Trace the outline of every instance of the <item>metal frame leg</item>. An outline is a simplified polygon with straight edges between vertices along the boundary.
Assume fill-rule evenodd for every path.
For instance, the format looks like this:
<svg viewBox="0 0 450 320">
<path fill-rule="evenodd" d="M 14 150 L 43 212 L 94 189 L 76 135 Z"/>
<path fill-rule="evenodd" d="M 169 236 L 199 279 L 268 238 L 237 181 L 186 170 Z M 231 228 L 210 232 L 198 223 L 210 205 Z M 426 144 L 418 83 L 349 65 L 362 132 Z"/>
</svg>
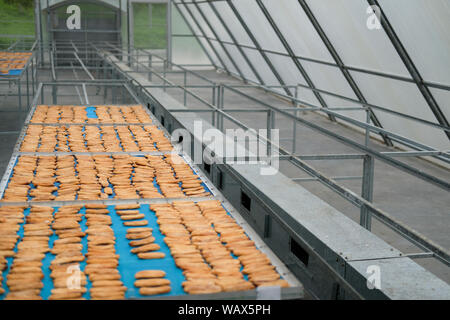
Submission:
<svg viewBox="0 0 450 320">
<path fill-rule="evenodd" d="M 188 105 L 187 104 L 187 93 L 186 89 L 187 81 L 187 73 L 185 69 L 184 74 L 184 89 L 185 87 L 184 94 L 184 106 Z"/>
<path fill-rule="evenodd" d="M 366 201 L 372 202 L 373 200 L 374 172 L 374 165 L 375 165 L 373 157 L 369 155 L 365 155 L 363 161 L 363 169 L 362 192 L 362 196 Z M 371 216 L 370 209 L 363 205 L 360 209 L 360 225 L 369 230 L 371 230 Z"/>
</svg>

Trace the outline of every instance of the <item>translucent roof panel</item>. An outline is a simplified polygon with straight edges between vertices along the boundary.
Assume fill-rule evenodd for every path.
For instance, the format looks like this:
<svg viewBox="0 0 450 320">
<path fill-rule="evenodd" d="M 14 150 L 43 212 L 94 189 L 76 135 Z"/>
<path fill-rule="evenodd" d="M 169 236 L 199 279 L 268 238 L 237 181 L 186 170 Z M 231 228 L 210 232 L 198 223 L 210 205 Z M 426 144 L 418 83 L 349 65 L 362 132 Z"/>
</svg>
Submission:
<svg viewBox="0 0 450 320">
<path fill-rule="evenodd" d="M 177 5 L 173 11 L 173 21 L 178 23 L 173 23 L 173 33 L 178 34 L 187 35 L 185 34 L 193 35 L 189 28 L 190 27 L 197 36 L 202 34 L 201 33 L 196 24 L 192 19 L 191 15 L 189 13 L 183 5 Z M 212 61 L 215 65 L 221 67 L 225 67 L 221 63 L 214 51 L 205 38 L 199 37 L 197 39 L 203 46 L 213 61 Z M 180 12 L 186 20 L 183 24 L 182 21 L 177 19 L 182 18 Z M 186 41 L 178 43 L 187 43 Z M 175 36 L 174 39 L 178 39 Z"/>
<path fill-rule="evenodd" d="M 272 50 L 278 52 L 287 53 L 283 46 L 281 42 L 263 14 L 261 10 L 257 4 L 255 0 L 234 0 L 232 2 L 239 12 L 242 17 L 245 21 L 252 33 L 259 43 L 262 49 Z"/>
<path fill-rule="evenodd" d="M 277 79 L 260 53 L 256 50 L 255 49 L 243 48 L 243 50 L 249 59 L 253 64 L 257 70 L 260 76 L 266 85 L 280 85 L 280 84 Z"/>
<path fill-rule="evenodd" d="M 204 32 L 206 36 L 211 38 L 215 38 L 213 33 L 208 25 L 205 20 L 204 20 L 194 4 L 185 4 L 185 7 L 187 7 L 191 13 L 193 17 L 199 25 L 199 29 L 200 29 Z"/>
<path fill-rule="evenodd" d="M 264 0 L 263 2 L 272 17 L 296 55 L 323 60 L 330 62 L 335 62 L 331 56 L 303 10 L 300 6 L 297 0 L 286 0 L 282 1 Z"/>
<path fill-rule="evenodd" d="M 199 9 L 201 10 L 208 21 L 213 27 L 214 25 L 214 30 L 216 33 L 219 39 L 223 41 L 231 42 L 232 40 L 220 21 L 217 17 L 216 15 L 211 8 L 210 4 L 206 3 L 201 3 L 199 4 L 198 5 Z"/>
<path fill-rule="evenodd" d="M 224 26 L 212 8 L 209 3 L 202 2 L 198 4 L 197 10 L 202 13 L 202 17 L 205 22 L 210 25 L 214 27 L 214 37 L 223 42 L 225 42 L 223 45 L 228 53 L 232 58 L 237 67 L 242 73 L 245 78 L 255 81 L 257 81 L 256 77 L 249 65 L 242 54 L 235 45 L 230 44 L 233 40 L 230 35 L 230 34 Z M 237 73 L 239 71 L 235 68 Z"/>
<path fill-rule="evenodd" d="M 437 119 L 430 105 L 412 79 L 411 74 L 384 28 L 368 28 L 368 21 L 372 11 L 368 1 L 335 0 L 331 1 L 304 0 L 308 8 L 297 0 L 260 0 L 266 10 L 262 10 L 257 0 L 237 0 L 205 2 L 199 0 L 197 5 L 201 7 L 211 26 L 207 26 L 192 4 L 187 4 L 208 37 L 214 37 L 212 30 L 224 41 L 234 42 L 231 33 L 251 61 L 265 83 L 269 85 L 279 85 L 276 73 L 287 86 L 306 85 L 308 77 L 316 88 L 331 92 L 342 97 L 320 93 L 329 107 L 347 107 L 360 106 L 359 99 L 365 99 L 369 103 L 397 112 L 423 119 L 438 124 Z M 450 5 L 448 0 L 425 1 L 421 0 L 379 0 L 382 9 L 409 56 L 425 80 L 446 85 L 450 84 Z M 435 147 L 449 149 L 449 141 L 443 130 L 430 127 L 375 109 L 374 113 L 384 128 L 410 138 Z M 235 45 L 228 43 L 225 47 L 246 78 L 252 80 L 256 77 Z M 429 88 L 447 121 L 450 115 L 450 91 Z M 301 88 L 299 92 L 299 98 L 317 106 L 321 106 L 312 90 Z M 226 65 L 226 69 L 236 73 L 225 52 L 215 42 L 214 46 Z M 346 111 L 341 113 L 361 121 L 366 121 L 365 111 Z M 211 6 L 216 8 L 230 32 L 224 27 Z M 273 71 L 264 59 L 263 53 L 273 66 Z M 402 81 L 392 78 L 396 76 L 407 79 Z M 307 76 L 302 76 L 301 67 L 305 70 Z M 256 42 L 264 52 L 258 52 Z M 294 56 L 288 56 L 289 46 Z M 298 59 L 300 66 L 292 59 Z M 241 16 L 243 23 L 236 17 Z M 344 64 L 338 66 L 339 60 Z M 276 89 L 283 93 L 284 89 Z"/>
<path fill-rule="evenodd" d="M 399 37 L 422 76 L 426 80 L 438 82 L 450 85 L 450 1 L 446 0 L 435 0 L 431 1 L 415 0 L 380 0 L 379 2 L 396 33 Z"/>
<path fill-rule="evenodd" d="M 311 10 L 334 47 L 345 64 L 358 67 L 405 76 L 410 76 L 402 61 L 396 51 L 383 29 L 376 29 L 370 30 L 367 26 L 368 15 L 366 11 L 369 5 L 366 1 L 357 1 L 336 0 L 332 1 L 309 1 L 307 2 Z"/>
<path fill-rule="evenodd" d="M 227 54 L 222 46 L 218 41 L 212 40 L 210 41 L 215 50 L 220 57 L 224 64 L 224 68 L 228 71 L 235 74 L 239 75 L 238 71 L 235 67 Z"/>
<path fill-rule="evenodd" d="M 430 121 L 436 123 L 437 121 L 427 104 L 427 103 L 415 84 L 395 80 L 376 77 L 369 75 L 356 72 L 351 72 L 360 89 L 365 93 L 366 99 L 372 103 L 386 107 L 388 105 L 389 109 Z"/>
<path fill-rule="evenodd" d="M 192 19 L 191 15 L 189 13 L 183 5 L 177 5 L 176 7 L 183 15 L 186 18 L 187 22 L 192 29 L 195 35 L 200 35 L 202 34 L 200 30 L 196 24 Z M 174 32 L 175 34 L 175 31 Z"/>
<path fill-rule="evenodd" d="M 450 118 L 450 91 L 432 88 L 430 90 L 438 104 L 439 104 L 441 109 L 447 120 L 449 120 Z"/>
<path fill-rule="evenodd" d="M 252 41 L 240 22 L 235 15 L 231 9 L 228 3 L 224 1 L 220 1 L 216 2 L 210 2 L 216 9 L 219 13 L 224 21 L 226 22 L 227 26 L 230 30 L 235 38 L 238 44 L 243 45 L 250 46 L 254 46 Z"/>
<path fill-rule="evenodd" d="M 176 8 L 172 12 L 172 33 L 176 35 L 187 35 L 191 37 L 173 37 L 172 42 L 173 61 L 178 64 L 206 64 L 210 63 L 207 56 L 203 51 L 199 43 L 199 39 L 194 37 L 190 29 Z M 217 59 L 207 43 L 205 43 L 205 49 L 213 60 L 212 63 L 218 65 Z"/>
<path fill-rule="evenodd" d="M 282 55 L 268 53 L 267 56 L 270 60 L 280 75 L 283 79 L 286 85 L 295 85 L 299 83 L 306 84 L 306 82 L 300 73 L 297 67 L 291 58 L 287 56 L 280 56 Z"/>
<path fill-rule="evenodd" d="M 317 88 L 335 93 L 344 96 L 354 99 L 358 99 L 357 98 L 354 93 L 339 69 L 340 68 L 315 63 L 306 61 L 302 61 L 302 64 L 311 79 Z M 337 99 L 333 97 L 325 94 L 326 100 L 331 106 L 341 106 L 346 103 L 341 99 Z"/>
<path fill-rule="evenodd" d="M 207 57 L 204 53 L 198 42 L 196 38 L 190 37 L 178 37 L 173 39 L 172 44 L 172 50 L 173 54 L 172 58 L 174 63 L 181 64 L 206 64 L 211 63 Z M 215 60 L 214 63 L 218 63 Z"/>
<path fill-rule="evenodd" d="M 369 101 L 377 105 L 386 106 L 390 109 L 394 110 L 426 120 L 437 123 L 436 119 L 428 107 L 425 100 L 414 84 L 391 80 L 382 79 L 359 73 L 352 74 Z M 418 122 L 409 120 L 383 112 L 375 111 L 383 126 L 387 129 L 431 146 L 445 150 L 450 149 L 450 142 L 441 130 L 435 129 L 431 127 L 423 125 Z"/>
<path fill-rule="evenodd" d="M 222 39 L 217 39 L 214 33 L 216 30 L 216 25 L 213 25 L 208 21 L 203 18 L 204 15 L 207 20 L 208 18 L 204 13 L 199 11 L 195 4 L 184 4 L 189 10 L 196 22 L 199 26 L 200 32 L 203 31 L 202 36 L 204 32 L 207 38 L 208 37 L 210 41 L 212 46 L 217 54 L 223 62 L 225 64 L 224 68 L 230 72 L 239 75 L 239 72 L 234 65 L 231 59 L 235 59 L 226 51 L 226 47 L 218 41 Z M 210 29 L 210 25 L 214 28 L 214 32 Z M 220 23 L 217 18 L 216 23 Z"/>
<path fill-rule="evenodd" d="M 234 61 L 240 70 L 243 74 L 245 78 L 251 80 L 255 82 L 258 82 L 258 80 L 248 64 L 245 60 L 241 53 L 239 51 L 237 47 L 233 45 L 225 44 L 225 46 L 231 56 L 233 57 Z"/>
</svg>

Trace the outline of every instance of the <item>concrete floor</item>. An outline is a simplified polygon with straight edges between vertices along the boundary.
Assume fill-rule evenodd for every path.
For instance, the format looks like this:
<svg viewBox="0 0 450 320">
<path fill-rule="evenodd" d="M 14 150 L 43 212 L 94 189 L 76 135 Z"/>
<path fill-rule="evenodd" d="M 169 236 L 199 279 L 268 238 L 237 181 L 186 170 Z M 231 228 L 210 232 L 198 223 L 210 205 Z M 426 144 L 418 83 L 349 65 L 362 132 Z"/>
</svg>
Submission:
<svg viewBox="0 0 450 320">
<path fill-rule="evenodd" d="M 448 192 L 431 185 L 376 160 L 375 174 L 374 199 L 375 205 L 384 210 L 397 219 L 413 228 L 448 250 L 450 246 L 450 212 L 450 200 Z M 326 154 L 357 153 L 355 150 L 309 129 L 298 125 L 297 130 L 297 142 L 296 146 L 298 154 Z M 359 222 L 359 210 L 351 204 L 318 182 L 301 182 L 301 185 L 354 220 Z M 362 160 L 334 160 L 332 161 L 306 161 L 328 176 L 357 176 L 362 174 Z M 420 252 L 420 250 L 377 221 L 373 218 L 372 231 L 390 244 L 406 253 Z M 301 115 L 307 120 L 323 126 L 328 129 L 362 143 L 364 139 L 363 135 L 343 125 L 331 122 L 325 117 L 309 112 Z M 441 178 L 450 180 L 450 171 L 420 159 L 408 158 L 401 158 L 402 161 Z M 3 175 L 18 135 L 0 135 L 0 171 Z M 433 259 L 416 259 L 414 260 L 450 284 L 450 268 Z M 225 108 L 261 108 L 255 103 L 228 91 L 225 95 Z M 17 113 L 2 112 L 0 119 L 0 131 L 20 130 L 22 123 Z M 235 115 L 239 120 L 253 128 L 257 129 L 266 127 L 266 118 L 261 114 L 244 113 Z M 59 104 L 80 104 L 80 98 L 74 87 L 68 87 L 58 91 Z M 256 89 L 245 89 L 244 91 L 275 106 L 282 107 L 292 106 L 276 97 Z M 212 71 L 197 71 L 215 82 L 242 84 L 241 82 L 227 75 Z M 280 128 L 280 138 L 292 137 L 292 121 L 277 115 L 275 127 Z M 106 103 L 103 99 L 103 91 L 97 92 L 97 88 L 88 88 L 90 104 L 112 103 L 111 91 L 109 90 Z M 307 175 L 287 162 L 282 162 L 280 170 L 289 177 L 307 177 Z M 339 182 L 356 193 L 361 193 L 361 182 L 357 180 Z M 211 89 L 193 89 L 194 92 L 211 102 L 212 96 Z M 179 89 L 168 89 L 168 93 L 181 102 L 183 101 L 183 92 Z M 379 151 L 396 151 L 383 145 L 373 139 L 370 144 Z M 183 84 L 183 74 L 174 74 L 168 76 L 170 80 L 179 84 Z M 58 71 L 58 78 L 69 79 L 73 78 L 73 73 L 65 71 Z M 188 106 L 194 108 L 202 107 L 198 101 L 188 97 Z M 40 71 L 40 81 L 50 80 L 50 76 L 48 71 Z M 188 85 L 206 84 L 204 81 L 189 77 Z M 291 141 L 282 141 L 281 145 L 289 149 L 293 147 Z M 46 103 L 50 103 L 51 91 L 46 89 Z M 225 121 L 224 128 L 235 128 L 229 121 Z M 85 77 L 80 70 L 77 75 L 81 78 Z M 10 100 L 7 106 L 14 106 L 14 101 Z M 205 114 L 206 121 L 211 119 Z M 62 97 L 65 93 L 71 95 Z"/>
</svg>

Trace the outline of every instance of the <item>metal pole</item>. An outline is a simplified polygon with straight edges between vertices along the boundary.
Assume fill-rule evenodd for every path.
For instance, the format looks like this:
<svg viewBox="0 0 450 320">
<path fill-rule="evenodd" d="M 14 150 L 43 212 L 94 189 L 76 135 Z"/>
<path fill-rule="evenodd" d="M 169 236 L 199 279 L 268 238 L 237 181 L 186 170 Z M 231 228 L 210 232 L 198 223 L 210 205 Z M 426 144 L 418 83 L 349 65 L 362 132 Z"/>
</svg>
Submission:
<svg viewBox="0 0 450 320">
<path fill-rule="evenodd" d="M 294 118 L 293 120 L 293 127 L 292 146 L 292 154 L 295 154 L 296 152 L 296 144 L 297 126 L 297 122 Z M 296 101 L 294 105 L 295 108 L 298 108 L 298 101 L 297 103 L 299 89 L 298 88 L 300 87 L 296 86 L 295 89 L 295 97 Z M 298 112 L 297 109 L 294 113 L 295 117 L 298 117 Z"/>
<path fill-rule="evenodd" d="M 166 69 L 167 65 L 164 61 L 163 68 L 163 91 L 166 92 L 166 88 L 167 84 L 166 79 Z"/>
<path fill-rule="evenodd" d="M 127 0 L 127 28 L 128 40 L 127 44 L 128 48 L 128 54 L 127 58 L 128 66 L 132 67 L 131 66 L 131 62 L 130 59 L 131 53 L 131 49 L 133 38 L 133 34 L 131 33 L 132 11 L 132 7 L 130 4 L 130 0 Z"/>
<path fill-rule="evenodd" d="M 390 157 L 386 157 L 379 152 L 356 142 L 351 139 L 345 137 L 337 134 L 333 131 L 325 128 L 314 123 L 293 115 L 286 111 L 280 110 L 267 103 L 260 100 L 252 96 L 231 87 L 221 84 L 231 91 L 239 94 L 249 99 L 267 107 L 275 110 L 289 118 L 293 118 L 303 125 L 335 139 L 336 140 L 374 156 L 384 162 L 403 171 L 411 174 L 419 178 L 442 188 L 446 190 L 450 190 L 450 183 L 422 171 L 420 171 L 404 163 Z M 367 125 L 358 121 L 349 121 L 350 123 L 361 124 L 365 125 L 360 127 L 369 127 L 375 131 L 376 127 Z M 339 113 L 328 111 L 338 118 L 344 117 L 339 114 Z M 394 135 L 391 132 L 390 135 Z"/>
<path fill-rule="evenodd" d="M 186 6 L 182 0 L 181 1 L 183 5 L 186 10 L 186 11 L 194 22 L 201 33 L 205 38 L 205 39 L 212 50 L 218 59 L 222 67 L 230 74 L 228 70 L 226 70 L 226 66 L 222 58 L 218 53 L 216 49 L 212 44 L 210 40 L 207 38 L 206 34 L 203 29 L 202 26 L 198 23 L 190 9 L 187 5 Z M 213 60 L 210 61 L 213 63 Z M 206 49 L 205 52 L 207 52 Z M 186 21 L 188 24 L 187 20 Z"/>
<path fill-rule="evenodd" d="M 249 66 L 251 70 L 258 80 L 260 84 L 264 85 L 265 83 L 264 81 L 242 48 L 238 43 L 236 39 L 224 20 L 215 6 L 212 2 L 208 2 L 208 3 L 212 10 L 219 20 L 227 33 L 230 37 L 235 47 L 237 48 L 244 59 Z"/>
<path fill-rule="evenodd" d="M 104 89 L 103 101 L 105 101 L 102 103 L 106 104 L 107 92 L 107 88 L 109 87 L 105 86 Z"/>
<path fill-rule="evenodd" d="M 166 13 L 167 15 L 166 19 L 167 29 L 167 33 L 166 38 L 167 36 L 166 54 L 169 67 L 171 70 L 172 56 L 172 0 L 168 0 Z"/>
<path fill-rule="evenodd" d="M 85 83 L 83 83 L 82 86 L 83 91 L 86 104 L 87 105 L 89 105 L 89 101 L 87 92 Z"/>
<path fill-rule="evenodd" d="M 298 59 L 294 58 L 295 54 L 280 30 L 264 5 L 261 0 L 256 0 L 257 3 L 264 15 L 282 44 L 288 53 L 293 62 L 304 79 L 310 88 L 316 88 L 312 80 Z M 326 102 L 318 92 L 314 91 L 313 92 L 322 107 L 327 108 L 328 106 Z M 337 120 L 331 115 L 327 115 L 332 122 Z"/>
<path fill-rule="evenodd" d="M 151 29 L 153 26 L 153 14 L 152 16 L 153 10 L 153 5 L 150 3 L 148 3 L 148 25 Z"/>
<path fill-rule="evenodd" d="M 284 86 L 286 85 L 284 81 L 266 54 L 262 49 L 258 42 L 244 20 L 241 16 L 239 12 L 234 5 L 232 1 L 226 1 L 226 2 L 229 6 L 242 26 L 253 43 L 254 45 L 260 53 L 266 63 L 280 84 L 280 85 Z M 284 87 L 283 88 L 284 90 L 288 96 L 292 96 L 292 94 L 288 88 Z"/>
<path fill-rule="evenodd" d="M 366 155 L 363 160 L 363 169 L 362 192 L 362 197 L 369 202 L 373 202 L 373 196 L 374 174 L 374 159 L 371 155 Z M 369 230 L 371 230 L 371 216 L 370 209 L 363 204 L 360 209 L 360 225 Z"/>
<path fill-rule="evenodd" d="M 223 109 L 224 109 L 224 102 L 225 88 L 222 84 L 220 87 L 221 94 L 220 95 L 220 108 Z M 222 132 L 224 132 L 224 117 L 222 113 L 219 114 L 220 121 L 219 125 Z"/>
<path fill-rule="evenodd" d="M 267 112 L 267 156 L 270 160 L 271 156 L 271 153 L 272 145 L 271 141 L 272 137 L 272 130 L 274 127 L 275 121 L 274 112 L 272 109 L 268 109 Z"/>
<path fill-rule="evenodd" d="M 149 59 L 148 63 L 149 69 L 148 80 L 151 81 L 152 81 L 152 72 L 153 74 L 152 67 L 152 54 L 149 54 Z"/>
<path fill-rule="evenodd" d="M 31 63 L 31 70 L 32 86 L 32 94 L 34 98 L 35 92 L 35 80 L 34 75 L 35 63 L 35 59 L 33 56 Z M 30 108 L 30 105 L 29 106 Z"/>
<path fill-rule="evenodd" d="M 47 5 L 46 9 L 47 13 L 47 33 L 49 44 L 49 49 L 48 47 L 49 53 L 49 62 L 51 58 L 50 47 L 50 42 L 53 42 L 53 31 L 51 34 L 50 31 L 51 26 L 50 21 L 50 9 L 49 0 L 46 0 Z"/>
<path fill-rule="evenodd" d="M 91 73 L 87 68 L 83 62 L 78 55 L 77 52 L 75 52 L 73 53 L 76 58 L 80 63 L 80 64 L 83 69 L 91 79 L 91 80 L 95 80 L 95 79 Z"/>
<path fill-rule="evenodd" d="M 21 82 L 19 77 L 18 82 L 18 90 L 19 106 L 19 113 L 21 113 L 22 109 L 22 104 L 21 89 Z"/>
<path fill-rule="evenodd" d="M 27 66 L 26 69 L 26 85 L 27 101 L 27 111 L 30 104 L 30 100 L 29 79 L 29 66 Z"/>
<path fill-rule="evenodd" d="M 305 0 L 297 0 L 302 8 L 313 26 L 327 48 L 330 54 L 333 58 L 353 91 L 358 98 L 359 101 L 366 107 L 367 101 L 349 71 L 343 67 L 344 64 L 328 37 L 325 33 L 320 24 L 315 17 L 312 11 L 309 7 Z M 380 122 L 373 111 L 369 109 L 371 118 L 375 126 L 382 128 L 382 126 Z M 381 136 L 388 147 L 389 146 L 393 146 L 391 139 L 385 135 L 381 134 Z"/>
<path fill-rule="evenodd" d="M 220 84 L 218 84 L 217 89 L 217 101 L 216 99 L 217 105 L 217 110 L 220 110 L 221 108 L 221 102 L 222 88 L 221 90 L 222 85 Z M 220 130 L 220 114 L 219 112 L 215 112 L 216 120 L 213 124 L 214 125 Z"/>
<path fill-rule="evenodd" d="M 184 71 L 184 91 L 183 89 L 184 93 L 184 106 L 188 105 L 187 104 L 187 91 L 186 87 L 187 83 L 187 73 L 188 72 Z"/>
<path fill-rule="evenodd" d="M 184 14 L 179 8 L 176 2 L 173 2 L 176 8 L 188 27 L 191 33 L 194 35 L 195 33 L 192 27 Z M 215 65 L 214 61 L 209 53 L 206 49 L 202 42 L 197 38 L 199 37 L 195 37 L 195 38 L 200 46 L 201 47 L 213 66 L 216 68 L 219 66 Z M 213 51 L 215 50 L 213 49 L 212 49 Z"/>
<path fill-rule="evenodd" d="M 419 71 L 410 57 L 407 51 L 400 40 L 385 14 L 381 9 L 381 7 L 377 0 L 366 0 L 370 5 L 374 5 L 380 8 L 381 15 L 380 19 L 381 24 L 383 28 L 404 64 L 414 80 L 419 90 L 423 96 L 432 112 L 435 116 L 439 123 L 444 126 L 449 127 L 450 125 L 431 92 L 427 86 L 423 84 L 423 79 Z M 450 140 L 450 132 L 444 131 L 444 132 Z"/>
<path fill-rule="evenodd" d="M 365 143 L 366 147 L 369 147 L 370 141 L 370 131 L 368 127 L 366 127 L 365 134 Z M 366 108 L 366 122 L 369 126 L 370 124 L 370 112 L 369 108 Z"/>
<path fill-rule="evenodd" d="M 41 83 L 40 82 L 38 89 L 39 94 L 41 97 L 41 104 L 44 104 L 45 100 L 44 97 L 45 99 L 44 95 L 45 96 L 43 93 L 44 89 L 44 85 Z"/>
<path fill-rule="evenodd" d="M 238 73 L 241 78 L 246 82 L 246 78 L 245 76 L 238 65 L 234 60 L 234 59 L 227 49 L 228 48 L 223 45 L 223 43 L 219 42 L 219 44 L 226 55 Z M 213 34 L 215 38 L 219 40 L 219 37 L 215 29 L 211 24 L 206 16 L 203 12 L 198 4 L 194 2 L 193 4 L 206 24 L 209 28 Z M 224 68 L 227 69 L 227 68 L 224 64 Z"/>
<path fill-rule="evenodd" d="M 218 85 L 214 84 L 212 88 L 212 101 L 211 105 L 213 106 L 217 106 L 217 100 L 216 91 L 217 93 L 216 86 Z M 212 117 L 211 122 L 214 127 L 215 125 L 215 115 L 216 113 L 214 109 L 213 112 L 211 114 Z"/>
<path fill-rule="evenodd" d="M 35 26 L 35 35 L 36 39 L 39 43 L 40 46 L 41 42 L 41 32 L 40 23 L 41 25 L 40 18 L 40 13 L 41 15 L 40 6 L 40 0 L 34 0 L 34 6 Z M 42 51 L 40 47 L 38 50 L 38 55 L 42 56 Z"/>
</svg>

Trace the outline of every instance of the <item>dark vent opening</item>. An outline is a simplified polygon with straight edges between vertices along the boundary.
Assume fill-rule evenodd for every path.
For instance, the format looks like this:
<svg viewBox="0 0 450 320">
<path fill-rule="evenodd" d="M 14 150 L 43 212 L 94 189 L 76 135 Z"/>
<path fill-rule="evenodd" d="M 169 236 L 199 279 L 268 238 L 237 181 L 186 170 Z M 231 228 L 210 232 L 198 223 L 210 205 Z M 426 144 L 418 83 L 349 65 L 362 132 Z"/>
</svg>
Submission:
<svg viewBox="0 0 450 320">
<path fill-rule="evenodd" d="M 251 199 L 245 192 L 241 191 L 241 205 L 246 209 L 249 211 L 251 210 Z"/>
<path fill-rule="evenodd" d="M 219 170 L 218 169 L 217 178 L 217 185 L 220 190 L 224 189 L 223 188 L 223 172 Z"/>
<path fill-rule="evenodd" d="M 300 244 L 299 244 L 292 238 L 290 238 L 290 249 L 293 254 L 306 266 L 308 265 L 309 258 L 309 254 L 302 248 Z"/>
<path fill-rule="evenodd" d="M 155 108 L 153 105 L 152 107 L 150 103 L 147 103 L 147 107 L 154 115 L 155 113 Z"/>
<path fill-rule="evenodd" d="M 211 172 L 211 165 L 205 162 L 204 164 L 204 168 L 207 173 L 210 174 Z"/>
</svg>

